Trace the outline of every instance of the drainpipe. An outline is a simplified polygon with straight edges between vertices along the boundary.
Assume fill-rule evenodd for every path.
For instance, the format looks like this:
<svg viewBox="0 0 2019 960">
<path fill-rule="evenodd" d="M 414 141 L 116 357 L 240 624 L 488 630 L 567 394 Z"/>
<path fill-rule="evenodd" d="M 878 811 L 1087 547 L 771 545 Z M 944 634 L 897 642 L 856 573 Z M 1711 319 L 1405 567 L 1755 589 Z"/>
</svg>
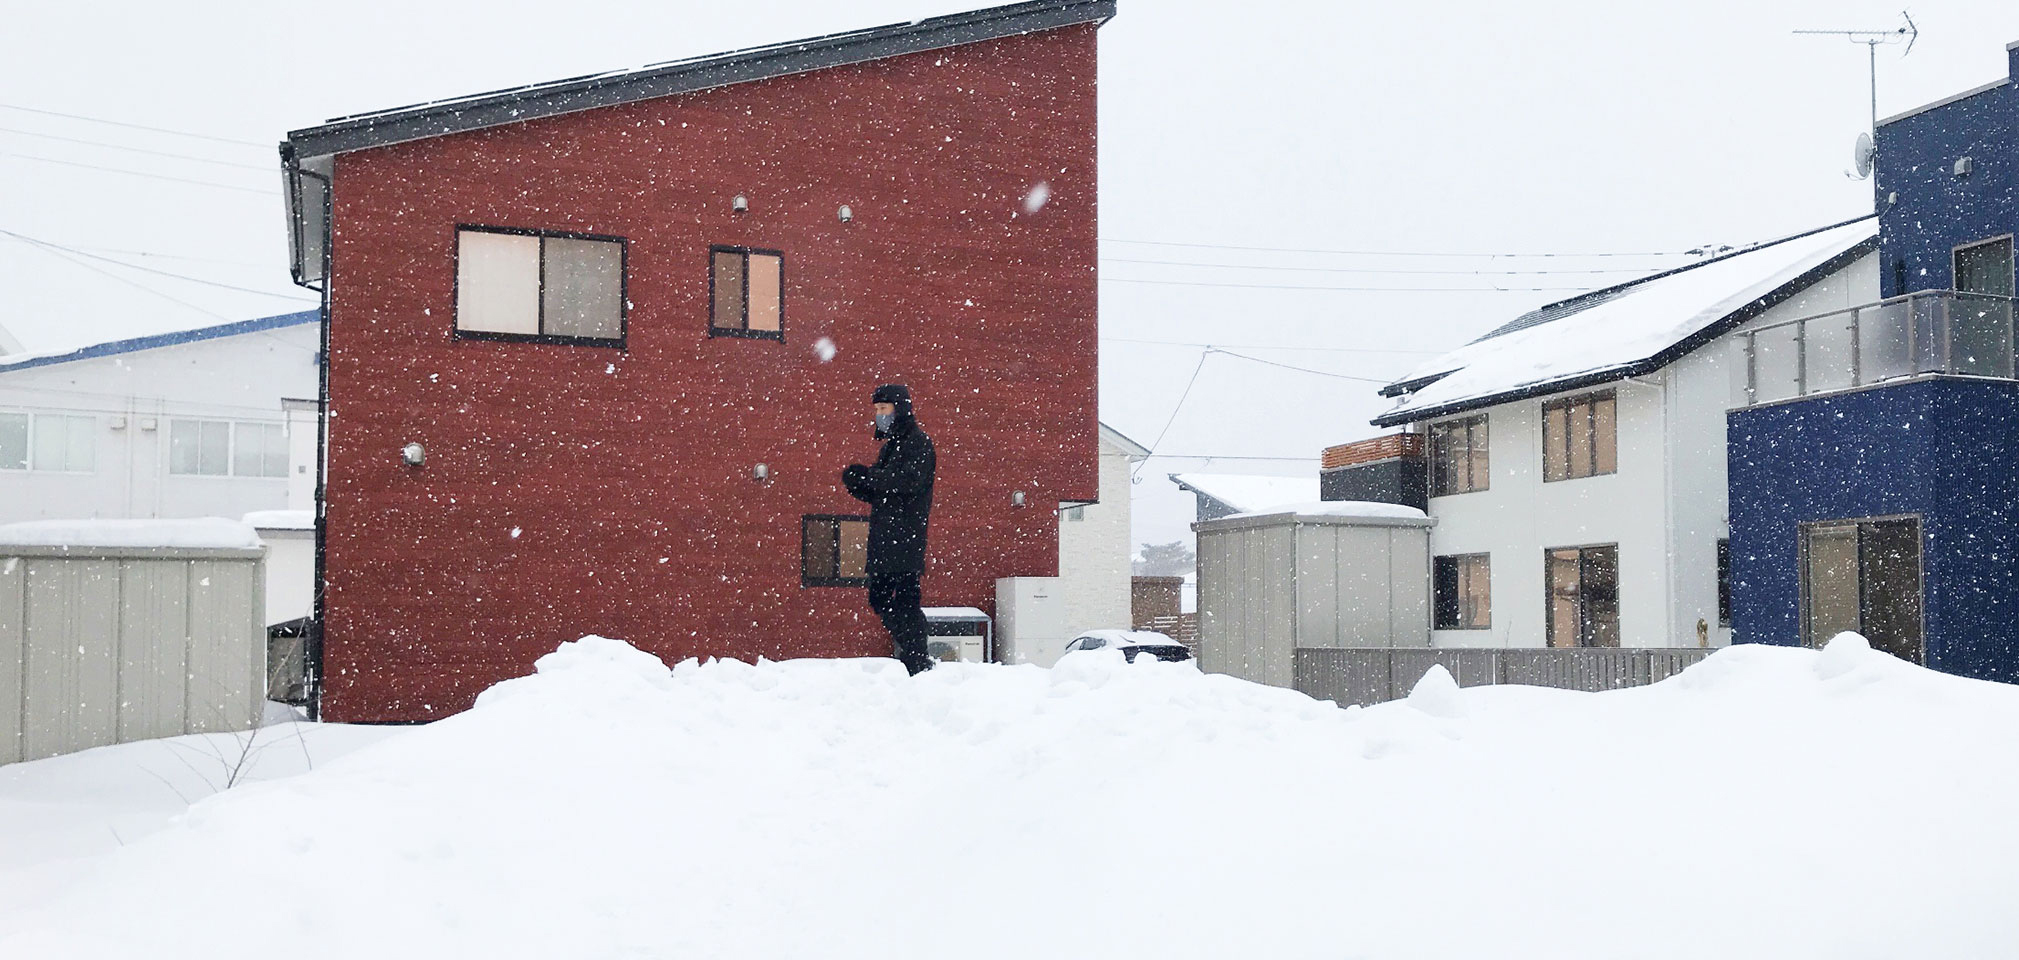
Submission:
<svg viewBox="0 0 2019 960">
<path fill-rule="evenodd" d="M 318 292 L 320 337 L 318 369 L 316 471 L 314 498 L 314 561 L 311 615 L 303 641 L 306 672 L 305 694 L 309 720 L 320 721 L 320 703 L 324 682 L 324 657 L 323 634 L 326 574 L 326 501 L 329 394 L 330 330 L 333 184 L 330 178 L 302 168 L 291 144 L 283 143 L 280 148 L 291 206 L 302 196 L 297 186 L 303 176 L 322 182 L 321 265 L 319 281 L 306 280 L 290 264 L 296 285 Z M 290 224 L 296 252 L 301 250 L 302 212 L 297 208 Z"/>
</svg>

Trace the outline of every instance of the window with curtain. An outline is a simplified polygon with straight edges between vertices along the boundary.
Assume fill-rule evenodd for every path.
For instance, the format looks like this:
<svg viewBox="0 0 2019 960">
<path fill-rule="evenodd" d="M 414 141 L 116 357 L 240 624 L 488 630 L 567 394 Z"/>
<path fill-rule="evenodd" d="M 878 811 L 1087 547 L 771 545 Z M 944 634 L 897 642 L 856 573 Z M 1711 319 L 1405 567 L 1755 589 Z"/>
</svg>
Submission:
<svg viewBox="0 0 2019 960">
<path fill-rule="evenodd" d="M 623 347 L 626 330 L 625 273 L 626 241 L 622 238 L 560 232 L 465 226 L 457 229 L 455 331 L 461 337 Z"/>
<path fill-rule="evenodd" d="M 1429 430 L 1430 450 L 1431 496 L 1445 496 L 1485 490 L 1489 488 L 1490 472 L 1488 421 L 1485 413 L 1469 417 L 1433 424 Z"/>
<path fill-rule="evenodd" d="M 1609 390 L 1547 402 L 1543 406 L 1544 480 L 1550 482 L 1617 473 L 1617 415 L 1615 394 Z"/>
<path fill-rule="evenodd" d="M 802 518 L 802 585 L 807 586 L 859 586 L 868 583 L 866 570 L 869 522 L 867 517 L 849 516 L 811 515 Z"/>
<path fill-rule="evenodd" d="M 709 330 L 712 335 L 783 340 L 783 254 L 777 251 L 725 246 L 711 247 L 710 299 L 711 307 Z"/>
<path fill-rule="evenodd" d="M 1620 643 L 1620 615 L 1618 585 L 1618 544 L 1592 546 L 1548 549 L 1545 554 L 1547 640 L 1550 647 L 1618 647 Z"/>
<path fill-rule="evenodd" d="M 1490 554 L 1482 553 L 1433 557 L 1433 624 L 1436 629 L 1488 629 L 1490 625 Z"/>
</svg>

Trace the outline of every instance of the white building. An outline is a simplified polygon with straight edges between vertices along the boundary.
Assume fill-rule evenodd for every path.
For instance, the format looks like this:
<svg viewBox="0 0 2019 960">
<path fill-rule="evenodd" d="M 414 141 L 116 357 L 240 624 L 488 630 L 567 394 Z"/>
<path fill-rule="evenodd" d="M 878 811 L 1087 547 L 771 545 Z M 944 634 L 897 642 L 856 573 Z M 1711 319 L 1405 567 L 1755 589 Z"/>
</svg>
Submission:
<svg viewBox="0 0 2019 960">
<path fill-rule="evenodd" d="M 61 354 L 0 357 L 0 523 L 45 519 L 238 517 L 249 512 L 288 507 L 288 479 L 294 471 L 312 475 L 312 457 L 290 466 L 289 440 L 282 399 L 317 396 L 318 314 L 310 311 L 96 345 Z"/>
<path fill-rule="evenodd" d="M 1109 628 L 1126 629 L 1131 626 L 1131 586 L 1133 543 L 1131 525 L 1132 465 L 1147 457 L 1150 451 L 1103 423 L 1100 427 L 1099 501 L 1089 505 L 1064 505 L 1060 512 L 1059 565 L 1067 639 L 1087 630 Z"/>
<path fill-rule="evenodd" d="M 1876 220 L 1867 218 L 1787 238 L 1541 307 L 1428 364 L 1382 391 L 1399 400 L 1374 423 L 1428 434 L 1433 600 L 1433 647 L 1627 646 L 1691 647 L 1729 643 L 1728 598 L 1721 603 L 1727 531 L 1725 428 L 1727 409 L 1740 404 L 1748 359 L 1728 332 L 1867 303 L 1878 298 Z"/>
</svg>

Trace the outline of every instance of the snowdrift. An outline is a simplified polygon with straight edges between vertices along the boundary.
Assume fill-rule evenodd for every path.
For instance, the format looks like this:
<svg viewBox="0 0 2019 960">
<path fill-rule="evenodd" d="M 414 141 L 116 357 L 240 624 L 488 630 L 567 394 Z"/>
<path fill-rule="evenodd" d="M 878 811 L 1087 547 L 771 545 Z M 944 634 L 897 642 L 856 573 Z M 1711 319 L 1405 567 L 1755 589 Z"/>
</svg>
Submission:
<svg viewBox="0 0 2019 960">
<path fill-rule="evenodd" d="M 664 664 L 617 641 L 588 637 L 541 660 L 537 674 L 493 687 L 470 712 L 380 739 L 299 776 L 239 787 L 195 804 L 181 820 L 101 857 L 61 894 L 36 907 L 0 906 L 0 957 L 131 958 L 947 958 L 1787 958 L 2011 957 L 2019 943 L 2018 689 L 1937 675 L 1872 652 L 1853 636 L 1823 652 L 1739 646 L 1655 687 L 1594 695 L 1521 688 L 1458 689 L 1434 670 L 1407 701 L 1352 711 L 1178 665 L 1076 654 L 1057 668 L 950 666 L 912 680 L 891 660 Z"/>
</svg>

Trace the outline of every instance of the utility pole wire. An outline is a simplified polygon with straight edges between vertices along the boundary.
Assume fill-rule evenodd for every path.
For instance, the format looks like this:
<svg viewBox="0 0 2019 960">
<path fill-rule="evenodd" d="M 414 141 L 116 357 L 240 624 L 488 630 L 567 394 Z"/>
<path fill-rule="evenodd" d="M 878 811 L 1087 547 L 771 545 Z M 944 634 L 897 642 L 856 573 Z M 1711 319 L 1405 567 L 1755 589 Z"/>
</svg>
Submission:
<svg viewBox="0 0 2019 960">
<path fill-rule="evenodd" d="M 239 192 L 275 196 L 279 196 L 279 191 L 246 187 L 170 176 L 126 169 L 17 153 L 0 153 L 0 157 L 7 157 L 116 173 L 159 180 L 189 184 Z"/>
<path fill-rule="evenodd" d="M 1418 269 L 1400 269 L 1216 263 L 1102 257 L 1100 262 L 1111 263 L 1194 267 L 1201 268 L 1333 273 L 1454 276 L 1515 276 L 1538 275 L 1595 275 L 1629 273 L 1639 274 L 1650 272 L 1646 269 L 1627 267 L 1571 269 L 1465 270 Z"/>
<path fill-rule="evenodd" d="M 1357 292 L 1438 293 L 1576 292 L 1586 292 L 1595 288 L 1587 286 L 1510 287 L 1382 287 L 1262 284 L 1128 278 L 1103 276 L 1098 278 L 1103 282 L 1223 288 Z"/>
<path fill-rule="evenodd" d="M 21 234 L 1 227 L 0 234 L 28 244 L 53 250 L 60 250 L 80 256 L 134 270 L 199 284 L 299 303 L 312 303 L 317 302 L 305 298 L 213 281 L 150 267 L 133 264 Z"/>
<path fill-rule="evenodd" d="M 278 171 L 278 165 L 259 165 L 199 157 L 194 155 L 149 149 L 96 140 L 70 137 L 0 126 L 0 132 L 84 145 L 178 159 L 186 161 L 272 173 Z"/>
<path fill-rule="evenodd" d="M 1482 259 L 1493 258 L 1614 258 L 1680 257 L 1692 255 L 1688 250 L 1632 252 L 1617 251 L 1580 253 L 1558 252 L 1461 252 L 1304 248 L 1276 247 L 1112 238 L 1103 237 L 1100 242 L 1138 245 L 1281 253 L 1304 253 L 1334 255 L 1413 257 L 1474 258 Z"/>
<path fill-rule="evenodd" d="M 242 140 L 113 120 L 5 103 L 0 103 L 0 109 L 7 109 L 30 113 L 127 128 L 229 144 L 267 149 L 274 149 L 274 144 Z"/>
<path fill-rule="evenodd" d="M 227 323 L 232 322 L 231 318 L 157 290 L 89 263 L 57 250 L 46 247 L 37 247 L 44 252 L 148 293 Z"/>
<path fill-rule="evenodd" d="M 1193 387 L 1196 383 L 1207 359 L 1214 351 L 1208 350 L 1202 352 L 1192 374 L 1164 426 L 1150 446 L 1152 456 L 1165 437 L 1177 418 Z M 1134 481 L 1148 461 L 1148 456 L 1131 472 L 1131 480 Z"/>
</svg>

